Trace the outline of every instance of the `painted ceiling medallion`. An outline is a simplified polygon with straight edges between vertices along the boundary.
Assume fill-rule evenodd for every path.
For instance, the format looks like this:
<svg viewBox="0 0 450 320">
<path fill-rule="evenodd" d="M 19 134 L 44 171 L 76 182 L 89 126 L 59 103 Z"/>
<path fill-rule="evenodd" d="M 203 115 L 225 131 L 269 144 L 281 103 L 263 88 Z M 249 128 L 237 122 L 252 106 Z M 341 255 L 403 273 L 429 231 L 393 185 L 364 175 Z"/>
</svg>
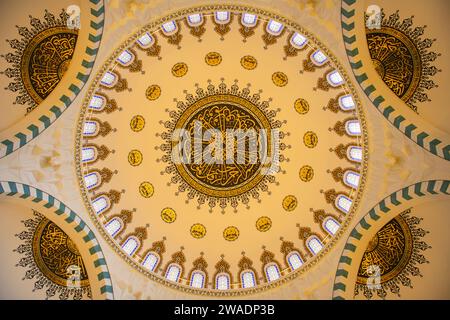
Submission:
<svg viewBox="0 0 450 320">
<path fill-rule="evenodd" d="M 388 87 L 412 109 L 418 113 L 418 103 L 430 101 L 427 91 L 438 86 L 430 78 L 440 71 L 432 64 L 440 54 L 428 50 L 436 39 L 422 38 L 426 26 L 418 27 L 413 27 L 413 17 L 407 18 L 400 22 L 399 10 L 398 10 L 387 18 L 382 10 L 382 18 L 381 29 L 372 29 L 366 28 L 366 34 L 369 50 L 375 69 Z"/>
<path fill-rule="evenodd" d="M 44 21 L 30 16 L 30 22 L 31 28 L 23 27 L 18 27 L 18 31 L 22 38 L 19 40 L 7 40 L 15 52 L 2 55 L 12 66 L 3 72 L 6 76 L 13 79 L 6 89 L 18 93 L 14 104 L 29 105 L 27 112 L 31 111 L 53 91 L 60 81 L 68 68 L 74 53 L 77 39 L 78 31 L 67 27 L 68 15 L 63 8 L 58 18 L 46 10 L 44 16 Z"/>
<path fill-rule="evenodd" d="M 46 288 L 46 298 L 49 299 L 59 293 L 59 299 L 64 300 L 70 299 L 79 300 L 85 298 L 91 298 L 91 291 L 87 274 L 82 258 L 74 242 L 55 224 L 34 210 L 34 218 L 22 221 L 27 229 L 16 235 L 23 243 L 15 251 L 24 256 L 17 265 L 18 266 L 29 268 L 25 275 L 24 279 L 36 279 L 35 290 Z"/>
<path fill-rule="evenodd" d="M 209 5 L 179 11 L 143 26 L 116 49 L 99 70 L 86 95 L 78 124 L 75 152 L 78 179 L 86 208 L 103 237 L 126 262 L 150 279 L 181 291 L 210 296 L 231 296 L 248 294 L 281 285 L 307 271 L 332 249 L 352 219 L 363 191 L 367 169 L 368 148 L 365 121 L 358 97 L 350 80 L 332 53 L 309 32 L 296 23 L 269 12 L 247 6 Z M 152 70 L 144 75 L 126 68 L 117 73 L 116 62 L 124 57 L 142 62 L 142 70 Z M 305 58 L 322 66 L 301 72 Z M 113 129 L 107 135 L 95 134 L 106 122 Z M 338 167 L 343 168 L 340 175 L 327 174 Z M 113 100 L 114 112 L 107 107 Z M 123 90 L 125 82 L 129 90 Z"/>
<path fill-rule="evenodd" d="M 389 292 L 400 296 L 400 285 L 412 288 L 411 277 L 416 276 L 421 276 L 420 270 L 417 265 L 429 262 L 421 252 L 432 247 L 427 244 L 422 239 L 428 232 L 418 227 L 422 219 L 410 215 L 412 209 L 408 209 L 393 219 L 380 229 L 369 243 L 359 268 L 357 282 L 355 288 L 355 297 L 361 293 L 368 299 L 371 299 L 376 293 L 378 297 L 385 299 Z M 379 282 L 375 281 L 367 281 L 375 277 L 379 277 Z"/>
</svg>

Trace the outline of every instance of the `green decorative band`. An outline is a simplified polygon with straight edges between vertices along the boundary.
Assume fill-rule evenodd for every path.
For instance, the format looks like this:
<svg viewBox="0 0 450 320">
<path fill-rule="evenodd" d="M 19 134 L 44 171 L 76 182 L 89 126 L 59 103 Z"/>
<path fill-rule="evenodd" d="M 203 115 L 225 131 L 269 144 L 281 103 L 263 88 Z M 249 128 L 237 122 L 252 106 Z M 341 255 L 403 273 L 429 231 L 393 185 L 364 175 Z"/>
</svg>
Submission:
<svg viewBox="0 0 450 320">
<path fill-rule="evenodd" d="M 97 54 L 100 44 L 103 32 L 105 10 L 103 0 L 89 0 L 90 10 L 86 11 L 90 13 L 90 18 L 89 30 L 84 34 L 88 35 L 88 43 L 84 52 L 84 58 L 80 66 L 78 67 L 80 71 L 77 76 L 73 81 L 63 92 L 59 99 L 60 103 L 52 106 L 44 112 L 39 107 L 32 112 L 41 112 L 43 113 L 35 123 L 31 123 L 22 131 L 13 134 L 9 137 L 2 137 L 3 139 L 0 143 L 0 159 L 19 149 L 35 138 L 59 118 L 64 111 L 70 106 L 86 83 L 91 73 Z"/>
<path fill-rule="evenodd" d="M 60 201 L 47 193 L 43 191 L 28 185 L 16 182 L 6 181 L 0 181 L 0 195 L 14 197 L 14 196 L 23 199 L 28 199 L 36 203 L 40 203 L 44 208 L 53 209 L 55 214 L 64 218 L 68 226 L 76 231 L 87 245 L 89 249 L 88 251 L 94 262 L 95 270 L 100 288 L 100 296 L 107 300 L 113 300 L 114 298 L 112 283 L 105 258 L 100 245 L 93 232 L 88 226 L 80 217 L 80 216 Z"/>
<path fill-rule="evenodd" d="M 354 267 L 352 269 L 352 261 L 359 263 L 361 259 L 355 259 L 355 252 L 362 239 L 364 234 L 373 226 L 380 217 L 385 216 L 390 211 L 400 205 L 410 200 L 426 196 L 442 194 L 450 195 L 450 180 L 431 180 L 416 183 L 407 187 L 400 189 L 383 199 L 366 214 L 353 229 L 348 238 L 345 246 L 340 258 L 335 278 L 333 293 L 333 299 L 340 300 L 345 299 L 347 289 L 353 288 L 354 283 L 349 283 L 349 274 Z"/>
</svg>

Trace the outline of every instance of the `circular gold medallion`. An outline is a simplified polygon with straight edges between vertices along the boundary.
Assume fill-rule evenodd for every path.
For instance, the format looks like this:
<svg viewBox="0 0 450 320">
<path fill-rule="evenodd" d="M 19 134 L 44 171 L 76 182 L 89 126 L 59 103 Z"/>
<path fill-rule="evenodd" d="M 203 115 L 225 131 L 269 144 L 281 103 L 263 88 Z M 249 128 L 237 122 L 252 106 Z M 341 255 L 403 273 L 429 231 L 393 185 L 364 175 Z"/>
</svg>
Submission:
<svg viewBox="0 0 450 320">
<path fill-rule="evenodd" d="M 205 61 L 208 65 L 212 66 L 216 66 L 220 64 L 222 61 L 222 57 L 219 53 L 215 52 L 209 52 L 205 57 Z"/>
<path fill-rule="evenodd" d="M 297 206 L 298 202 L 296 197 L 292 195 L 289 195 L 285 197 L 282 202 L 283 209 L 284 209 L 289 212 L 294 210 Z"/>
<path fill-rule="evenodd" d="M 257 61 L 255 57 L 248 55 L 243 57 L 242 57 L 240 61 L 241 65 L 244 69 L 251 70 L 255 69 L 257 66 Z"/>
<path fill-rule="evenodd" d="M 197 224 L 192 225 L 190 231 L 191 234 L 193 238 L 199 239 L 203 238 L 206 234 L 206 230 L 205 226 L 199 223 L 195 223 Z"/>
<path fill-rule="evenodd" d="M 143 159 L 143 157 L 142 153 L 138 150 L 133 150 L 129 152 L 128 157 L 128 162 L 133 166 L 137 166 L 141 164 Z"/>
<path fill-rule="evenodd" d="M 141 131 L 144 127 L 145 125 L 145 121 L 144 117 L 140 115 L 137 115 L 133 117 L 130 122 L 130 127 L 132 131 L 137 132 Z"/>
<path fill-rule="evenodd" d="M 282 72 L 275 72 L 272 76 L 272 80 L 275 85 L 281 87 L 285 86 L 288 83 L 288 79 L 287 75 Z"/>
<path fill-rule="evenodd" d="M 300 98 L 295 101 L 294 106 L 295 110 L 300 114 L 306 114 L 309 110 L 309 103 L 304 99 Z"/>
<path fill-rule="evenodd" d="M 238 239 L 239 235 L 239 231 L 236 227 L 232 226 L 228 226 L 223 232 L 223 236 L 225 240 L 230 241 L 234 241 Z"/>
<path fill-rule="evenodd" d="M 306 147 L 307 146 L 309 148 L 313 148 L 317 145 L 318 141 L 318 137 L 317 136 L 314 132 L 310 131 L 306 132 L 303 138 L 303 141 Z"/>
<path fill-rule="evenodd" d="M 146 95 L 147 99 L 152 101 L 157 99 L 160 97 L 161 93 L 161 88 L 157 85 L 152 85 L 148 87 L 146 91 Z"/>
<path fill-rule="evenodd" d="M 308 165 L 307 165 L 300 167 L 299 175 L 300 179 L 305 182 L 311 181 L 314 175 L 314 171 L 312 167 Z"/>
<path fill-rule="evenodd" d="M 172 74 L 176 77 L 181 77 L 183 76 L 187 73 L 188 69 L 188 67 L 186 63 L 180 62 L 181 63 L 176 63 L 172 68 Z"/>
<path fill-rule="evenodd" d="M 256 222 L 256 229 L 261 232 L 265 232 L 267 231 L 271 228 L 272 224 L 272 222 L 270 218 L 266 216 L 261 216 L 263 217 L 258 218 Z"/>
<path fill-rule="evenodd" d="M 161 212 L 161 217 L 164 222 L 169 223 L 173 223 L 176 219 L 176 213 L 174 209 L 170 208 L 164 208 Z"/>
<path fill-rule="evenodd" d="M 154 193 L 154 189 L 153 185 L 149 182 L 142 182 L 139 187 L 139 191 L 142 197 L 143 196 L 145 198 L 150 198 Z"/>
</svg>

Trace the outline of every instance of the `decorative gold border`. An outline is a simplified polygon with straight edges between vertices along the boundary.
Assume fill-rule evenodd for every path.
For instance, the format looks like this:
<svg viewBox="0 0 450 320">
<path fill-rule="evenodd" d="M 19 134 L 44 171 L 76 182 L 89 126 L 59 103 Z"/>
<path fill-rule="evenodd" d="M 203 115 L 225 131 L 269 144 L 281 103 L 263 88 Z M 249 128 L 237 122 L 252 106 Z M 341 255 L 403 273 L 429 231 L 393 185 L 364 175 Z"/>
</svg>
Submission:
<svg viewBox="0 0 450 320">
<path fill-rule="evenodd" d="M 186 9 L 178 10 L 167 15 L 159 18 L 141 28 L 120 45 L 110 56 L 99 70 L 91 84 L 85 97 L 79 116 L 75 137 L 75 158 L 76 174 L 78 178 L 80 191 L 85 206 L 93 222 L 102 236 L 116 253 L 134 268 L 149 278 L 172 289 L 186 293 L 204 296 L 225 297 L 233 297 L 253 294 L 277 287 L 303 274 L 315 266 L 322 257 L 327 254 L 346 231 L 355 214 L 356 209 L 361 199 L 366 180 L 368 168 L 368 145 L 367 126 L 365 116 L 361 106 L 361 102 L 353 84 L 346 72 L 328 48 L 320 42 L 318 38 L 295 22 L 289 20 L 277 14 L 272 13 L 265 10 L 242 5 L 219 4 L 221 5 L 211 5 L 197 6 Z M 97 85 L 103 74 L 123 50 L 133 44 L 143 32 L 152 30 L 171 19 L 183 18 L 188 15 L 201 11 L 215 11 L 218 10 L 231 10 L 235 13 L 248 12 L 266 18 L 275 19 L 284 24 L 286 28 L 296 29 L 308 38 L 309 43 L 312 43 L 326 54 L 335 68 L 339 71 L 355 101 L 357 114 L 361 124 L 362 134 L 357 140 L 363 149 L 363 159 L 361 163 L 361 180 L 355 196 L 351 210 L 335 236 L 328 242 L 324 243 L 324 247 L 319 253 L 297 270 L 273 282 L 258 285 L 252 288 L 242 289 L 232 289 L 224 291 L 211 289 L 196 289 L 183 284 L 171 282 L 145 269 L 121 250 L 110 236 L 106 233 L 89 204 L 89 198 L 83 182 L 82 168 L 80 155 L 81 151 L 80 137 L 87 108 L 90 100 L 89 98 L 96 90 Z"/>
</svg>

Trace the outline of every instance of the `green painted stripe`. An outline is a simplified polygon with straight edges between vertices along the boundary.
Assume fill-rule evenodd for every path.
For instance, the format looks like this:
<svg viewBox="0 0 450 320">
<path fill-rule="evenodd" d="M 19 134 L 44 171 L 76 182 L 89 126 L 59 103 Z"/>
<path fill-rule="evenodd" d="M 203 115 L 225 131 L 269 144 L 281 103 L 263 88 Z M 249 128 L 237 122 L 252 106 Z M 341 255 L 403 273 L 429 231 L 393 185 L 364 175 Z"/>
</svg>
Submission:
<svg viewBox="0 0 450 320">
<path fill-rule="evenodd" d="M 445 180 L 445 182 L 444 180 L 441 186 L 440 191 L 441 192 L 447 194 L 450 194 L 450 193 L 448 193 L 448 189 L 450 182 L 449 180 Z"/>
<path fill-rule="evenodd" d="M 6 146 L 6 155 L 10 154 L 13 150 L 13 146 L 14 146 L 13 142 L 7 139 L 7 140 L 2 141 L 2 144 Z"/>
<path fill-rule="evenodd" d="M 93 21 L 90 22 L 90 25 L 93 29 L 98 30 L 102 28 L 104 24 L 104 20 L 102 20 L 98 23 L 97 23 Z"/>
<path fill-rule="evenodd" d="M 100 288 L 100 290 L 102 294 L 107 293 L 113 293 L 113 289 L 112 286 L 111 286 L 107 285 L 109 286 L 104 286 Z"/>
<path fill-rule="evenodd" d="M 376 212 L 374 208 L 373 208 L 369 211 L 369 215 L 373 220 L 377 221 L 380 217 L 380 216 L 376 214 Z"/>
<path fill-rule="evenodd" d="M 402 189 L 402 197 L 406 200 L 411 200 L 412 198 L 413 197 L 409 196 L 409 187 L 406 187 Z"/>
<path fill-rule="evenodd" d="M 360 84 L 368 79 L 367 75 L 364 72 L 363 74 L 356 76 L 355 77 L 358 82 L 359 84 L 360 82 Z"/>
<path fill-rule="evenodd" d="M 359 61 L 355 63 L 351 62 L 350 64 L 353 69 L 358 69 L 362 67 L 363 67 L 362 63 L 363 62 Z"/>
<path fill-rule="evenodd" d="M 351 5 L 352 5 L 357 1 L 355 0 L 343 0 L 344 3 L 350 6 Z"/>
<path fill-rule="evenodd" d="M 94 261 L 95 268 L 96 267 L 98 267 L 102 265 L 106 265 L 106 260 L 103 258 L 101 258 Z"/>
<path fill-rule="evenodd" d="M 350 31 L 354 29 L 355 23 L 353 22 L 348 24 L 342 21 L 341 24 L 342 28 L 347 31 Z"/>
<path fill-rule="evenodd" d="M 96 36 L 92 34 L 89 34 L 89 40 L 94 43 L 99 42 L 101 40 L 102 36 L 102 34 L 100 34 Z"/>
<path fill-rule="evenodd" d="M 432 140 L 429 144 L 430 150 L 433 154 L 437 155 L 437 144 L 438 146 L 441 142 L 440 140 L 435 138 L 435 139 Z"/>
<path fill-rule="evenodd" d="M 336 277 L 341 276 L 345 278 L 349 277 L 348 276 L 348 271 L 342 269 L 338 269 L 336 273 Z"/>
<path fill-rule="evenodd" d="M 400 205 L 401 203 L 401 202 L 397 200 L 397 193 L 395 193 L 397 192 L 393 193 L 390 195 L 390 199 L 392 203 L 396 206 Z"/>
<path fill-rule="evenodd" d="M 85 227 L 86 225 L 84 221 L 82 219 L 77 226 L 76 225 L 75 229 L 77 232 L 81 232 Z"/>
<path fill-rule="evenodd" d="M 83 237 L 84 242 L 88 242 L 92 240 L 93 239 L 95 239 L 95 236 L 91 230 L 89 230 L 89 231 L 85 237 Z"/>
<path fill-rule="evenodd" d="M 362 236 L 356 229 L 353 229 L 350 235 L 352 237 L 358 239 L 356 240 L 360 240 Z"/>
<path fill-rule="evenodd" d="M 443 151 L 444 157 L 446 160 L 450 160 L 450 145 L 447 145 L 444 149 L 443 147 Z"/>
<path fill-rule="evenodd" d="M 344 250 L 348 250 L 354 252 L 355 252 L 356 248 L 356 246 L 350 243 L 347 243 L 344 248 Z"/>
<path fill-rule="evenodd" d="M 40 117 L 39 120 L 43 123 L 45 128 L 48 128 L 50 126 L 51 122 L 49 118 L 46 116 L 44 115 Z"/>
<path fill-rule="evenodd" d="M 0 182 L 0 194 L 3 194 L 5 191 L 3 188 L 2 184 Z"/>
<path fill-rule="evenodd" d="M 110 275 L 108 275 L 110 274 L 106 272 L 102 272 L 97 275 L 98 280 L 111 279 Z"/>
<path fill-rule="evenodd" d="M 341 13 L 344 17 L 349 18 L 353 17 L 355 13 L 355 9 L 353 9 L 349 11 L 348 11 L 343 8 L 342 7 Z"/>
<path fill-rule="evenodd" d="M 418 135 L 417 136 L 417 143 L 422 147 L 424 147 L 424 139 L 429 136 L 426 132 L 422 132 Z"/>
<path fill-rule="evenodd" d="M 38 127 L 33 124 L 32 124 L 26 128 L 31 131 L 32 135 L 32 138 L 35 138 L 38 134 L 39 136 L 39 131 Z"/>
<path fill-rule="evenodd" d="M 379 108 L 381 103 L 385 101 L 385 100 L 382 96 L 378 96 L 373 100 L 373 104 L 378 108 Z M 375 87 L 373 85 L 369 86 L 373 88 L 373 91 L 375 91 Z M 365 91 L 367 95 L 371 94 Z"/>
<path fill-rule="evenodd" d="M 372 226 L 364 219 L 366 218 L 362 218 L 360 222 L 361 227 L 365 229 L 366 230 L 367 230 Z"/>
<path fill-rule="evenodd" d="M 64 213 L 65 211 L 66 206 L 60 201 L 60 203 L 59 208 L 54 212 L 58 215 L 60 215 Z"/>
<path fill-rule="evenodd" d="M 56 118 L 60 118 L 59 117 L 62 113 L 60 109 L 58 107 L 54 106 L 51 109 L 50 107 L 50 111 L 54 114 Z"/>
<path fill-rule="evenodd" d="M 19 142 L 19 147 L 23 147 L 26 144 L 27 136 L 21 132 L 20 132 L 15 135 L 15 137 L 17 137 L 19 139 L 20 143 Z"/>
<path fill-rule="evenodd" d="M 62 97 L 61 95 L 60 101 L 63 102 L 66 107 L 69 107 L 72 101 L 70 98 L 65 95 L 63 95 Z"/>
<path fill-rule="evenodd" d="M 396 117 L 393 123 L 396 128 L 399 129 L 400 127 L 401 122 L 402 122 L 406 119 L 402 116 L 400 115 Z"/>
<path fill-rule="evenodd" d="M 346 288 L 345 284 L 344 284 L 340 282 L 339 283 L 335 283 L 333 287 L 333 291 L 340 290 L 345 292 Z"/>
<path fill-rule="evenodd" d="M 8 182 L 8 184 L 10 191 L 7 195 L 10 196 L 17 194 L 17 187 L 16 183 L 12 182 Z"/>
<path fill-rule="evenodd" d="M 353 57 L 359 54 L 359 52 L 357 48 L 356 48 L 352 50 L 346 50 L 347 55 L 351 57 Z"/>
<path fill-rule="evenodd" d="M 435 180 L 431 180 L 433 181 L 428 181 L 427 192 L 429 192 L 431 194 L 438 194 L 438 192 L 436 192 L 434 188 L 435 188 L 436 182 Z"/>
<path fill-rule="evenodd" d="M 98 252 L 101 252 L 101 248 L 100 245 L 96 245 L 94 246 L 89 249 L 90 254 L 92 255 Z"/>
<path fill-rule="evenodd" d="M 69 88 L 69 90 L 73 92 L 76 95 L 78 95 L 80 91 L 80 87 L 79 89 L 76 85 L 72 84 L 71 84 Z"/>
<path fill-rule="evenodd" d="M 407 136 L 408 137 L 411 139 L 412 131 L 416 129 L 417 127 L 415 125 L 412 124 L 408 125 L 405 129 L 405 133 Z"/>
<path fill-rule="evenodd" d="M 88 48 L 87 46 L 85 51 L 88 55 L 95 56 L 97 54 L 98 50 L 98 48 L 93 49 L 89 47 Z"/>
<path fill-rule="evenodd" d="M 346 265 L 351 265 L 352 261 L 353 260 L 349 257 L 345 256 L 341 256 L 339 262 L 339 263 L 348 264 Z"/>
<path fill-rule="evenodd" d="M 384 117 L 388 119 L 389 118 L 389 114 L 393 112 L 394 111 L 396 110 L 391 106 L 387 106 L 384 110 L 383 113 Z"/>
<path fill-rule="evenodd" d="M 69 223 L 69 224 L 73 222 L 76 216 L 76 214 L 72 211 L 70 211 L 67 218 L 64 220 Z"/>
<path fill-rule="evenodd" d="M 86 75 L 79 72 L 80 73 L 78 73 L 76 78 L 83 82 L 84 83 L 86 83 L 89 77 L 89 75 Z"/>
<path fill-rule="evenodd" d="M 343 38 L 344 38 L 344 42 L 349 43 L 347 44 L 351 44 L 355 42 L 356 40 L 356 36 L 354 35 L 350 37 L 348 37 L 344 35 Z"/>
<path fill-rule="evenodd" d="M 380 210 L 385 213 L 389 212 L 391 210 L 386 206 L 385 199 L 383 199 L 379 204 Z"/>
<path fill-rule="evenodd" d="M 414 186 L 414 190 L 415 194 L 417 194 L 419 196 L 426 196 L 424 195 L 426 194 L 421 192 L 421 187 L 422 183 L 420 182 L 421 183 L 416 183 Z"/>
<path fill-rule="evenodd" d="M 333 297 L 332 300 L 344 300 L 346 299 L 341 296 L 335 296 L 337 297 Z"/>
<path fill-rule="evenodd" d="M 95 62 L 96 61 L 91 61 L 83 60 L 82 62 L 82 66 L 85 68 L 89 69 L 92 68 Z"/>
<path fill-rule="evenodd" d="M 48 196 L 48 201 L 45 205 L 44 203 L 44 207 L 49 208 L 53 207 L 55 198 L 52 196 L 47 194 Z"/>
<path fill-rule="evenodd" d="M 25 184 L 22 184 L 23 188 L 23 193 L 20 197 L 20 198 L 25 199 L 29 197 L 30 197 L 31 193 L 30 192 L 30 186 Z"/>
<path fill-rule="evenodd" d="M 104 6 L 103 6 L 101 7 L 99 8 L 101 9 L 96 10 L 92 8 L 91 9 L 91 14 L 96 17 L 98 17 L 104 13 Z"/>
<path fill-rule="evenodd" d="M 43 196 L 43 192 L 39 189 L 35 189 L 36 191 L 36 196 L 32 201 L 36 203 L 40 202 L 41 200 L 42 202 Z"/>
</svg>

